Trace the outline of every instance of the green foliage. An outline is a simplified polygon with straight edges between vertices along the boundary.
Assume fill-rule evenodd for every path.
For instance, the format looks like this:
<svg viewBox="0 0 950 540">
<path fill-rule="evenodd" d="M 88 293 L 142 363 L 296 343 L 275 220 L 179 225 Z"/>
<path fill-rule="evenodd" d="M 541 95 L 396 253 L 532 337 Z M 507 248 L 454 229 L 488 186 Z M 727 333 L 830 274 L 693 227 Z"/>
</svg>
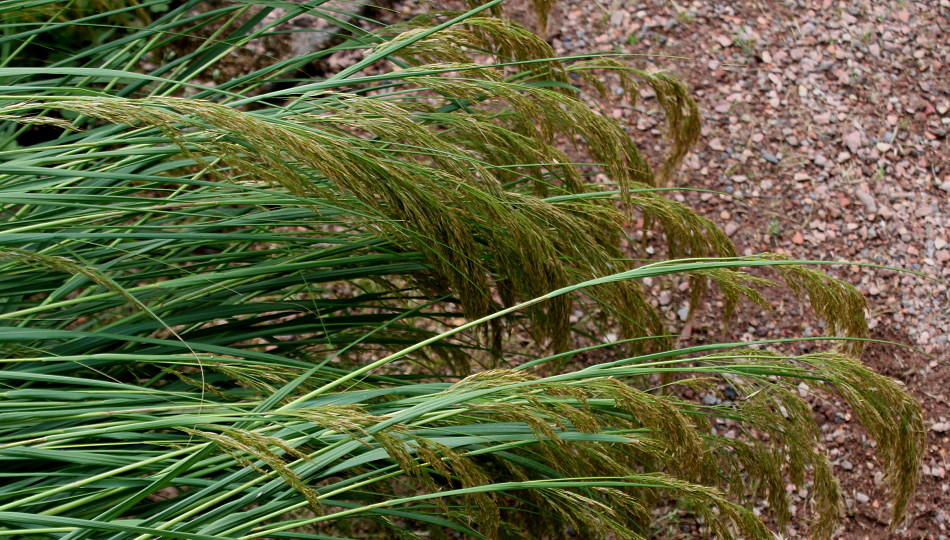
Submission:
<svg viewBox="0 0 950 540">
<path fill-rule="evenodd" d="M 169 0 L 151 0 L 143 4 L 137 1 L 73 0 L 66 2 L 56 0 L 0 1 L 0 32 L 5 38 L 1 47 L 3 65 L 34 66 L 40 63 L 52 64 L 68 60 L 77 50 L 106 43 L 110 40 L 117 39 L 149 24 L 152 14 L 168 9 Z"/>
<path fill-rule="evenodd" d="M 790 519 L 784 484 L 813 479 L 814 536 L 834 532 L 840 497 L 808 406 L 795 387 L 801 381 L 848 401 L 876 441 L 892 492 L 896 524 L 913 491 L 923 445 L 920 407 L 894 382 L 855 360 L 866 332 L 863 297 L 853 288 L 801 264 L 770 255 L 742 258 L 715 225 L 660 194 L 699 132 L 698 111 L 684 85 L 661 73 L 644 73 L 612 60 L 559 62 L 546 42 L 510 22 L 489 17 L 498 0 L 464 13 L 439 13 L 371 32 L 350 25 L 350 39 L 334 48 L 282 61 L 211 88 L 200 84 L 220 60 L 302 12 L 335 18 L 324 3 L 244 2 L 202 11 L 197 0 L 176 7 L 110 44 L 95 43 L 53 63 L 0 67 L 0 146 L 0 536 L 54 538 L 327 538 L 456 534 L 475 538 L 560 537 L 569 526 L 585 537 L 649 538 L 653 509 L 674 502 L 703 517 L 716 537 L 769 538 L 768 528 L 743 504 L 766 497 L 781 524 Z M 739 343 L 673 349 L 667 330 L 639 283 L 646 277 L 689 276 L 696 308 L 716 282 L 732 308 L 743 296 L 767 306 L 757 288 L 774 285 L 739 269 L 768 266 L 827 323 L 834 350 L 796 358 Z M 655 173 L 620 125 L 591 107 L 576 79 L 596 89 L 604 72 L 613 72 L 634 97 L 638 86 L 650 85 L 667 114 L 671 148 Z M 624 225 L 637 216 L 666 236 L 668 261 L 634 263 Z M 344 48 L 364 50 L 359 62 L 324 79 L 298 80 L 295 69 Z M 681 398 L 675 385 L 714 390 L 720 382 L 736 387 L 739 398 L 714 407 Z M 214 36 L 168 64 L 153 60 L 194 28 L 212 28 Z M 579 368 L 565 359 L 610 347 L 618 359 Z M 621 330 L 620 343 L 592 343 L 587 336 L 610 323 Z M 16 50 L 38 33 L 8 29 L 0 45 Z M 710 426 L 717 417 L 738 422 L 739 437 L 725 437 Z M 610 178 L 613 192 L 592 183 L 599 173 Z M 53 34 L 58 25 L 52 18 L 38 28 Z M 39 125 L 39 140 L 22 139 Z M 573 142 L 573 159 L 560 149 Z"/>
</svg>

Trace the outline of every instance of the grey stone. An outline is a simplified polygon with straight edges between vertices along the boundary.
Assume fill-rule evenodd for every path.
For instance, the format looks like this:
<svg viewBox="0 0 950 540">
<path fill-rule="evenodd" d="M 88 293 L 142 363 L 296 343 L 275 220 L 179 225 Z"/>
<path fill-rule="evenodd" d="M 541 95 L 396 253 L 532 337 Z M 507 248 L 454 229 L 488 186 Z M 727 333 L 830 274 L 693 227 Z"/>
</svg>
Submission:
<svg viewBox="0 0 950 540">
<path fill-rule="evenodd" d="M 843 142 L 849 149 L 852 153 L 856 153 L 861 148 L 862 144 L 862 137 L 861 133 L 857 131 L 853 131 L 843 137 Z"/>
<path fill-rule="evenodd" d="M 872 195 L 862 190 L 857 190 L 855 194 L 859 201 L 864 205 L 868 212 L 873 214 L 877 212 L 877 205 L 875 200 Z"/>
<path fill-rule="evenodd" d="M 274 30 L 289 32 L 291 52 L 293 56 L 300 56 L 324 49 L 336 41 L 341 39 L 339 35 L 343 32 L 340 27 L 323 18 L 304 13 L 279 26 Z M 353 22 L 366 8 L 368 4 L 361 2 L 354 2 L 347 0 L 331 0 L 320 6 L 322 12 L 330 14 L 336 19 L 345 24 Z M 272 16 L 280 16 L 289 11 L 285 8 L 277 8 L 272 12 Z M 304 0 L 289 0 L 296 3 L 304 3 Z"/>
</svg>

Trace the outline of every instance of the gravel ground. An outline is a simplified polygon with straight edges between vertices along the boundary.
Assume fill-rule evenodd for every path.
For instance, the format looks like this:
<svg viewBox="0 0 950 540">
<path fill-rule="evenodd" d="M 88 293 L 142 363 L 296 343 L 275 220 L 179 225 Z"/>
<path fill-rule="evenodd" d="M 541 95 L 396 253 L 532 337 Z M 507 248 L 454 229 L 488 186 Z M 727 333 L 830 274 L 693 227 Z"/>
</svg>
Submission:
<svg viewBox="0 0 950 540">
<path fill-rule="evenodd" d="M 904 526 L 890 535 L 880 469 L 873 459 L 872 444 L 840 405 L 815 400 L 815 411 L 845 492 L 847 516 L 837 538 L 946 538 L 950 509 L 948 468 L 950 371 L 947 360 L 950 240 L 947 227 L 950 196 L 950 80 L 947 75 L 950 64 L 950 2 L 799 0 L 772 1 L 572 0 L 561 2 L 548 28 L 549 41 L 560 54 L 607 51 L 654 55 L 633 61 L 652 69 L 670 70 L 689 83 L 704 115 L 703 138 L 688 158 L 677 185 L 722 191 L 751 201 L 751 208 L 723 195 L 676 194 L 722 226 L 743 252 L 780 251 L 799 258 L 864 262 L 909 270 L 945 280 L 941 282 L 885 269 L 845 266 L 831 272 L 860 288 L 868 297 L 873 337 L 914 345 L 930 357 L 893 346 L 871 346 L 863 359 L 879 371 L 902 380 L 926 408 L 930 433 L 920 489 Z M 740 313 L 735 338 L 812 335 L 815 319 L 787 298 L 776 296 L 779 308 L 773 316 L 750 310 Z M 647 92 L 633 109 L 618 98 L 610 113 L 626 120 L 643 147 L 658 151 L 662 118 L 655 100 Z M 808 486 L 786 487 L 798 506 L 807 504 Z M 695 320 L 687 331 L 702 332 L 718 323 L 709 316 Z M 790 538 L 803 535 L 793 526 L 784 531 Z M 660 300 L 675 303 L 680 300 L 661 295 Z"/>
<path fill-rule="evenodd" d="M 646 56 L 630 59 L 634 67 L 671 71 L 689 84 L 704 114 L 703 138 L 686 160 L 675 185 L 720 191 L 725 195 L 685 192 L 672 195 L 720 224 L 744 253 L 783 252 L 799 258 L 868 263 L 913 271 L 937 280 L 891 270 L 853 265 L 829 267 L 829 272 L 857 286 L 868 298 L 873 338 L 912 345 L 924 353 L 892 345 L 870 345 L 862 360 L 880 372 L 899 379 L 924 406 L 928 419 L 928 444 L 920 487 L 906 522 L 893 533 L 888 532 L 889 511 L 872 443 L 842 404 L 813 397 L 804 384 L 799 390 L 812 403 L 845 497 L 845 515 L 836 538 L 948 538 L 950 522 L 950 399 L 950 367 L 948 355 L 950 248 L 947 225 L 950 196 L 950 69 L 950 0 L 732 0 L 559 0 L 545 34 L 560 55 L 618 51 Z M 821 333 L 815 317 L 779 290 L 769 296 L 778 309 L 772 314 L 745 307 L 731 332 L 724 335 L 714 309 L 687 322 L 683 333 L 720 339 L 743 339 L 806 336 Z M 644 91 L 633 108 L 615 84 L 615 99 L 606 105 L 608 114 L 623 120 L 648 155 L 662 153 L 662 115 L 654 97 Z M 392 11 L 377 14 L 391 21 L 431 7 L 460 9 L 462 0 L 394 1 Z M 655 282 L 656 302 L 665 306 L 672 326 L 678 325 L 686 300 L 682 292 Z M 660 520 L 664 527 L 655 534 L 665 537 L 703 537 L 701 525 L 675 515 Z M 536 25 L 526 0 L 509 0 L 509 13 L 529 27 Z M 809 485 L 786 487 L 797 509 L 808 507 Z M 793 524 L 783 531 L 789 538 L 808 535 Z M 328 61 L 331 70 L 353 60 L 341 55 Z M 809 345 L 801 344 L 797 352 L 809 352 Z"/>
</svg>

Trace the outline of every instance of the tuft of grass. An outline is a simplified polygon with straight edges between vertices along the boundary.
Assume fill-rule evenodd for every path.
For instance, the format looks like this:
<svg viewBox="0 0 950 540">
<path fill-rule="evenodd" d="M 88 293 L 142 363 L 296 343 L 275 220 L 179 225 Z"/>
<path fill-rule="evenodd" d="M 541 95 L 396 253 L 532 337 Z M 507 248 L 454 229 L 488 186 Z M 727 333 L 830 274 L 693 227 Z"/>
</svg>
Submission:
<svg viewBox="0 0 950 540">
<path fill-rule="evenodd" d="M 699 112 L 686 87 L 666 74 L 637 71 L 611 57 L 560 61 L 542 39 L 495 14 L 502 1 L 474 2 L 467 12 L 429 14 L 396 26 L 346 25 L 342 44 L 298 58 L 284 59 L 217 85 L 207 85 L 218 63 L 301 12 L 336 20 L 327 2 L 243 2 L 210 8 L 192 0 L 154 14 L 143 27 L 123 27 L 120 39 L 92 43 L 48 62 L 12 60 L 0 68 L 0 464 L 0 536 L 59 538 L 325 538 L 451 535 L 480 538 L 563 536 L 569 528 L 586 537 L 648 538 L 655 508 L 675 504 L 703 518 L 714 537 L 769 538 L 771 533 L 745 503 L 767 497 L 780 525 L 792 519 L 783 485 L 813 479 L 813 536 L 833 534 L 841 498 L 809 407 L 796 390 L 800 381 L 846 400 L 877 443 L 898 523 L 914 490 L 924 435 L 920 407 L 892 380 L 867 369 L 856 358 L 867 335 L 864 299 L 853 287 L 818 272 L 813 265 L 768 254 L 743 258 L 716 225 L 661 195 L 699 133 Z M 715 283 L 731 311 L 742 298 L 768 306 L 759 289 L 781 282 L 826 321 L 828 351 L 797 357 L 784 355 L 776 342 L 709 344 L 678 349 L 640 282 L 662 276 L 688 276 L 697 310 Z M 617 122 L 589 105 L 585 90 L 606 92 L 600 75 L 618 76 L 631 100 L 648 84 L 666 113 L 669 148 L 665 161 L 653 169 Z M 6 25 L 0 47 L 22 51 L 25 43 L 54 36 L 61 22 L 49 17 L 24 30 Z M 303 78 L 297 69 L 339 50 L 362 51 L 356 64 L 322 78 Z M 715 389 L 727 383 L 737 390 L 733 400 L 710 406 L 682 398 L 676 387 Z M 662 232 L 668 258 L 650 261 L 653 245 L 628 245 L 629 221 L 646 222 L 643 239 Z M 210 37 L 173 58 L 163 53 L 198 28 Z M 718 417 L 737 422 L 739 437 L 726 438 L 711 428 Z M 569 358 L 610 348 L 611 358 L 580 366 Z M 775 282 L 744 273 L 754 266 L 774 269 Z M 598 333 L 609 326 L 620 330 L 615 344 Z M 97 19 L 125 14 L 102 9 Z"/>
</svg>

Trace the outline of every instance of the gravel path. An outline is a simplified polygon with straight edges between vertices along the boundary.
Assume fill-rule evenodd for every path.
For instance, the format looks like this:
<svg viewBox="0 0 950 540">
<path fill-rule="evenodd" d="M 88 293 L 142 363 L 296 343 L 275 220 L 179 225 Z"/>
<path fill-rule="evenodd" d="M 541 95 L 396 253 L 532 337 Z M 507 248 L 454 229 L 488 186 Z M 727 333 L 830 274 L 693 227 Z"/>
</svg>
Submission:
<svg viewBox="0 0 950 540">
<path fill-rule="evenodd" d="M 549 40 L 560 54 L 608 51 L 655 55 L 633 62 L 674 72 L 690 84 L 704 114 L 703 139 L 687 159 L 677 185 L 723 191 L 752 201 L 751 208 L 722 195 L 676 195 L 719 223 L 744 252 L 782 251 L 800 258 L 864 262 L 905 269 L 942 279 L 943 283 L 888 270 L 848 266 L 831 271 L 867 294 L 874 337 L 915 345 L 932 357 L 889 346 L 871 347 L 864 360 L 878 370 L 902 380 L 926 408 L 930 433 L 920 492 L 911 508 L 909 521 L 892 536 L 896 538 L 946 538 L 950 509 L 948 468 L 950 371 L 947 360 L 950 241 L 947 228 L 950 197 L 950 77 L 950 2 L 799 0 L 772 1 L 570 0 L 561 2 L 548 28 Z M 847 518 L 838 538 L 888 538 L 880 469 L 870 456 L 868 439 L 835 404 L 816 403 L 816 416 L 824 420 L 823 431 L 845 491 Z M 790 302 L 771 317 L 749 310 L 739 315 L 743 324 L 734 337 L 810 335 L 815 320 Z M 656 102 L 646 92 L 633 110 L 618 97 L 611 114 L 628 119 L 632 134 L 657 151 L 662 118 Z M 808 486 L 787 486 L 796 504 L 807 504 Z M 792 526 L 785 534 L 801 536 Z"/>
</svg>

